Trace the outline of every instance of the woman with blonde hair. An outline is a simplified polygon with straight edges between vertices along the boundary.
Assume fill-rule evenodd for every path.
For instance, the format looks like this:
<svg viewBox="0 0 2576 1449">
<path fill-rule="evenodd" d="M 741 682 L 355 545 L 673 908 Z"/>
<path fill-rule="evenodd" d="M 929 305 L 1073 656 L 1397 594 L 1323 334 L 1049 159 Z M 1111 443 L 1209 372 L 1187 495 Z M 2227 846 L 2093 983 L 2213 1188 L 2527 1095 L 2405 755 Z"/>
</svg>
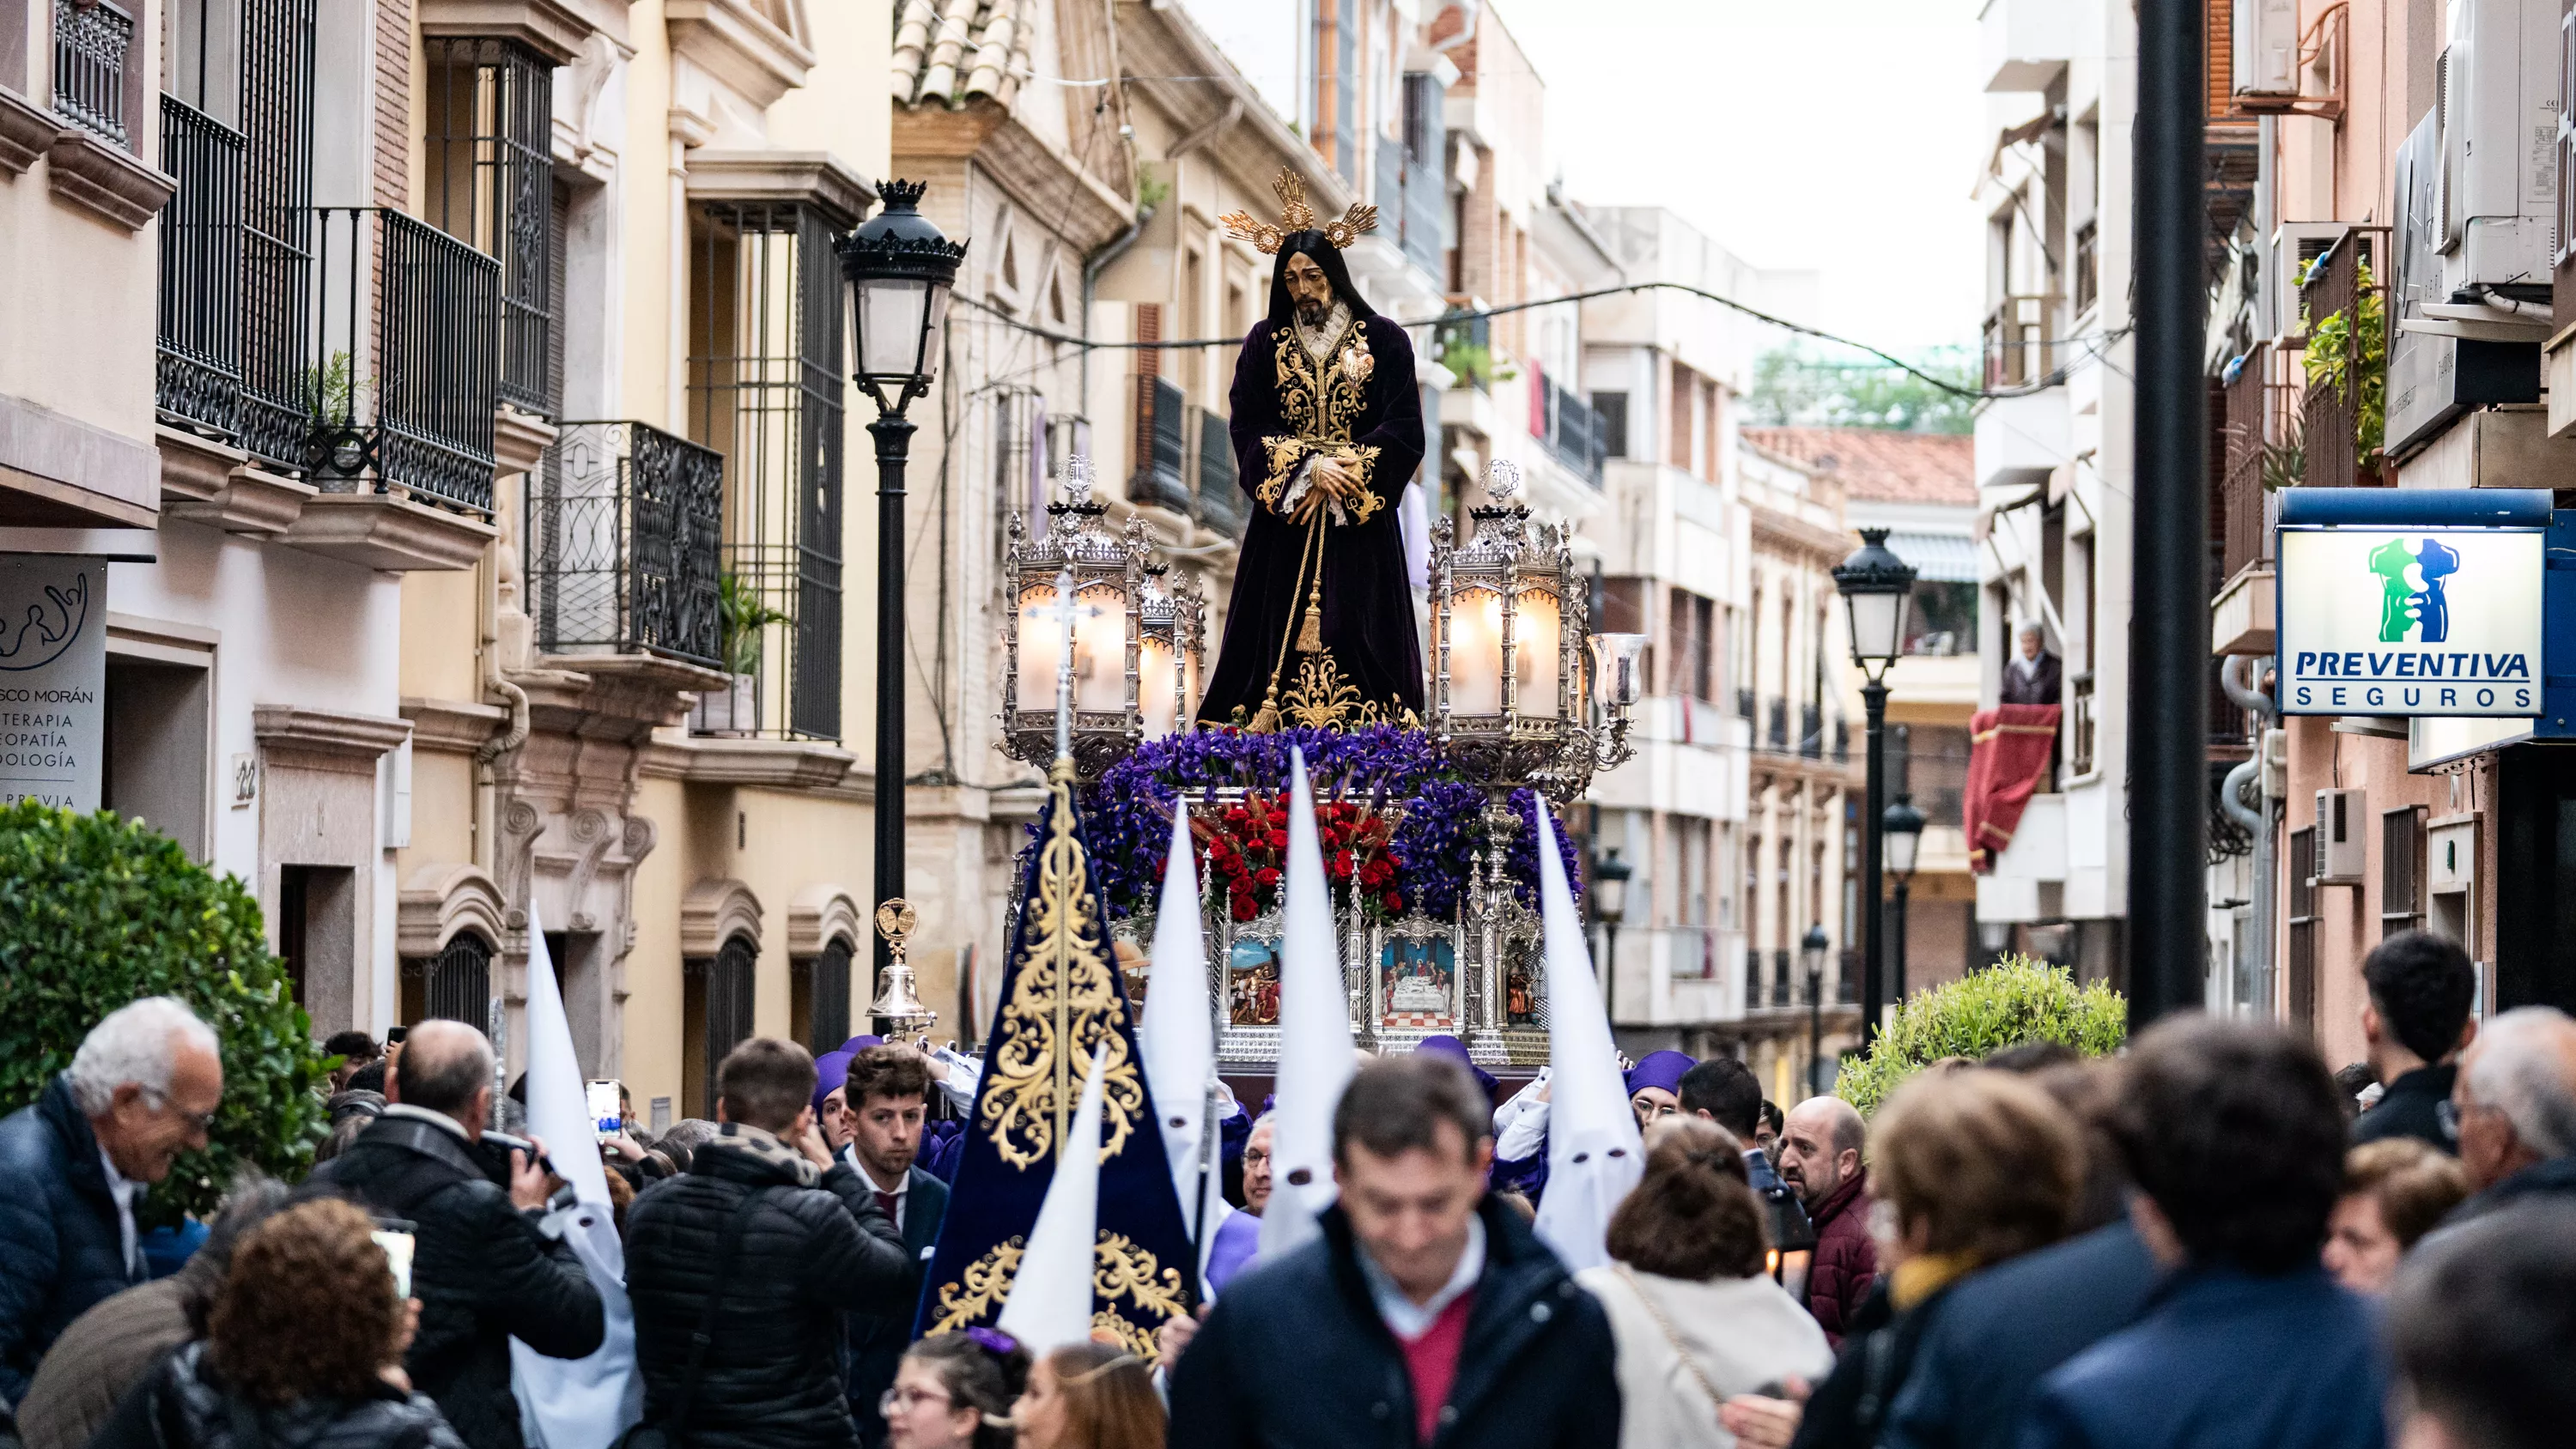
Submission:
<svg viewBox="0 0 2576 1449">
<path fill-rule="evenodd" d="M 2324 1266 L 2347 1289 L 2370 1296 L 2386 1292 L 2404 1255 L 2470 1193 L 2467 1177 L 2458 1160 L 2412 1137 L 2387 1137 L 2357 1145 L 2346 1154 L 2342 1190 L 2329 1222 L 2329 1235 L 2322 1254 Z"/>
<path fill-rule="evenodd" d="M 1612 1263 L 1580 1272 L 1576 1278 L 1602 1305 L 1613 1327 L 1622 1404 L 1619 1444 L 1625 1449 L 1695 1446 L 1728 1449 L 1736 1440 L 1718 1421 L 1724 1400 L 1793 1377 L 1816 1380 L 1832 1367 L 1833 1353 L 1817 1323 L 1766 1272 L 1765 1212 L 1748 1186 L 1741 1142 L 1706 1118 L 1667 1118 L 1648 1131 L 1644 1175 L 1613 1215 L 1606 1236 Z"/>
<path fill-rule="evenodd" d="M 1163 1449 L 1166 1428 L 1163 1408 L 1144 1360 L 1117 1347 L 1087 1342 L 1061 1346 L 1036 1360 L 1013 1418 L 1019 1449 Z"/>
<path fill-rule="evenodd" d="M 460 1441 L 430 1399 L 411 1391 L 401 1363 L 416 1323 L 416 1306 L 398 1295 L 393 1266 L 366 1213 L 342 1199 L 318 1199 L 281 1211 L 252 1230 L 240 1243 L 209 1315 L 207 1338 L 178 1349 L 129 1393 L 92 1443 L 92 1449 L 254 1449 L 263 1444 L 309 1449 L 463 1449 Z"/>
<path fill-rule="evenodd" d="M 2086 1160 L 2078 1126 L 2053 1097 L 2028 1080 L 2004 1071 L 1974 1068 L 1919 1075 L 1902 1086 L 1872 1120 L 1868 1136 L 1872 1229 L 1884 1278 L 1856 1319 L 1832 1373 L 1806 1404 L 1756 1395 L 1730 1403 L 1724 1420 L 1741 1439 L 1765 1449 L 1793 1442 L 1800 1449 L 1872 1449 L 1948 1288 L 1971 1273 L 2054 1242 L 2068 1234 L 2080 1201 Z"/>
</svg>

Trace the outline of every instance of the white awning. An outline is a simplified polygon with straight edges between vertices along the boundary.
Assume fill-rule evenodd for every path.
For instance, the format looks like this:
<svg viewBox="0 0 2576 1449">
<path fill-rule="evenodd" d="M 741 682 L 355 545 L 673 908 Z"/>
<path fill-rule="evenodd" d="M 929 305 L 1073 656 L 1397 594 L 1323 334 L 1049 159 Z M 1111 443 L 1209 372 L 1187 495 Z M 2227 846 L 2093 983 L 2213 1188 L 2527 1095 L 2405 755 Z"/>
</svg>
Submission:
<svg viewBox="0 0 2576 1449">
<path fill-rule="evenodd" d="M 1934 534 L 1894 531 L 1887 537 L 1887 547 L 1916 570 L 1919 581 L 1958 583 L 1974 583 L 1979 579 L 1978 558 L 1973 541 L 1966 535 Z"/>
</svg>

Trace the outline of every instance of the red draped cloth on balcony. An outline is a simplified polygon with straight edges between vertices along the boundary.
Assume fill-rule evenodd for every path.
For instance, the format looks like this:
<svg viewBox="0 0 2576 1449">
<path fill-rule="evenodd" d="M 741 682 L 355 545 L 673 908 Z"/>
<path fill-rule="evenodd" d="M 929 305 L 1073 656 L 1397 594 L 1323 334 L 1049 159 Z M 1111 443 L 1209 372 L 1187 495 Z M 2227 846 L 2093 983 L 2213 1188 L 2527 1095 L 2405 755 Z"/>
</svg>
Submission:
<svg viewBox="0 0 2576 1449">
<path fill-rule="evenodd" d="M 1972 870 L 1978 874 L 1991 873 L 1996 857 L 2009 845 L 2031 796 L 2051 763 L 2061 715 L 2060 705 L 2004 705 L 1975 714 L 1971 722 L 1972 744 L 1963 803 L 1963 818 Z"/>
</svg>

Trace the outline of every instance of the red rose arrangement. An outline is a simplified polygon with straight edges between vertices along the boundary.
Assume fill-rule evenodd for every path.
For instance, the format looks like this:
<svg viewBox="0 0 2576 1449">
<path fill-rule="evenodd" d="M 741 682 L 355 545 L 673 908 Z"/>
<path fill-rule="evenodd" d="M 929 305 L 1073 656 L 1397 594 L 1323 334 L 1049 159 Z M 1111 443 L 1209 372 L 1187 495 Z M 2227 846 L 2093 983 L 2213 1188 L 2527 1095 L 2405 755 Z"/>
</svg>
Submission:
<svg viewBox="0 0 2576 1449">
<path fill-rule="evenodd" d="M 1201 818 L 1193 823 L 1193 831 L 1203 843 L 1203 867 L 1210 890 L 1223 892 L 1232 918 L 1243 923 L 1279 905 L 1288 844 L 1289 808 L 1280 797 L 1256 794 L 1224 809 L 1213 823 Z M 1397 883 L 1399 862 L 1389 850 L 1393 827 L 1383 816 L 1347 801 L 1330 801 L 1316 807 L 1316 825 L 1327 878 L 1351 890 L 1372 915 L 1391 917 L 1404 912 L 1404 897 Z"/>
</svg>

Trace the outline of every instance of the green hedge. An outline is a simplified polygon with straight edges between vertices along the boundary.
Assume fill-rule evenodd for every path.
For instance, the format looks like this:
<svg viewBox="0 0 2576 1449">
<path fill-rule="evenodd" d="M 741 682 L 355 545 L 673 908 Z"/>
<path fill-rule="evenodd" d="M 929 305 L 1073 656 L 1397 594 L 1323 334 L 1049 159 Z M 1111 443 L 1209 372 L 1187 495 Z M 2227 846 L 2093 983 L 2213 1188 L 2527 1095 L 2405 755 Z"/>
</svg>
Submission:
<svg viewBox="0 0 2576 1449">
<path fill-rule="evenodd" d="M 295 1004 L 282 962 L 267 948 L 258 904 L 236 878 L 216 876 L 163 834 L 105 811 L 87 816 L 27 801 L 0 809 L 0 1113 L 32 1102 L 70 1061 L 84 1035 L 107 1013 L 140 997 L 167 993 L 185 1001 L 219 1033 L 226 1085 L 207 1151 L 183 1156 L 145 1205 L 150 1223 L 172 1223 L 182 1211 L 208 1214 L 241 1162 L 293 1181 L 307 1171 L 327 1125 L 318 1089 L 331 1063 L 313 1043 L 307 1014 Z"/>
<path fill-rule="evenodd" d="M 2005 1048 L 2037 1041 L 2058 1042 L 2091 1057 L 2114 1054 L 2125 1041 L 2127 1010 L 2124 997 L 2104 985 L 2078 986 L 2067 969 L 2015 955 L 1952 983 L 1918 993 L 1899 1005 L 1892 1023 L 1866 1056 L 1846 1057 L 1834 1092 L 1867 1115 L 1924 1065 L 1951 1056 L 1979 1059 Z"/>
</svg>

